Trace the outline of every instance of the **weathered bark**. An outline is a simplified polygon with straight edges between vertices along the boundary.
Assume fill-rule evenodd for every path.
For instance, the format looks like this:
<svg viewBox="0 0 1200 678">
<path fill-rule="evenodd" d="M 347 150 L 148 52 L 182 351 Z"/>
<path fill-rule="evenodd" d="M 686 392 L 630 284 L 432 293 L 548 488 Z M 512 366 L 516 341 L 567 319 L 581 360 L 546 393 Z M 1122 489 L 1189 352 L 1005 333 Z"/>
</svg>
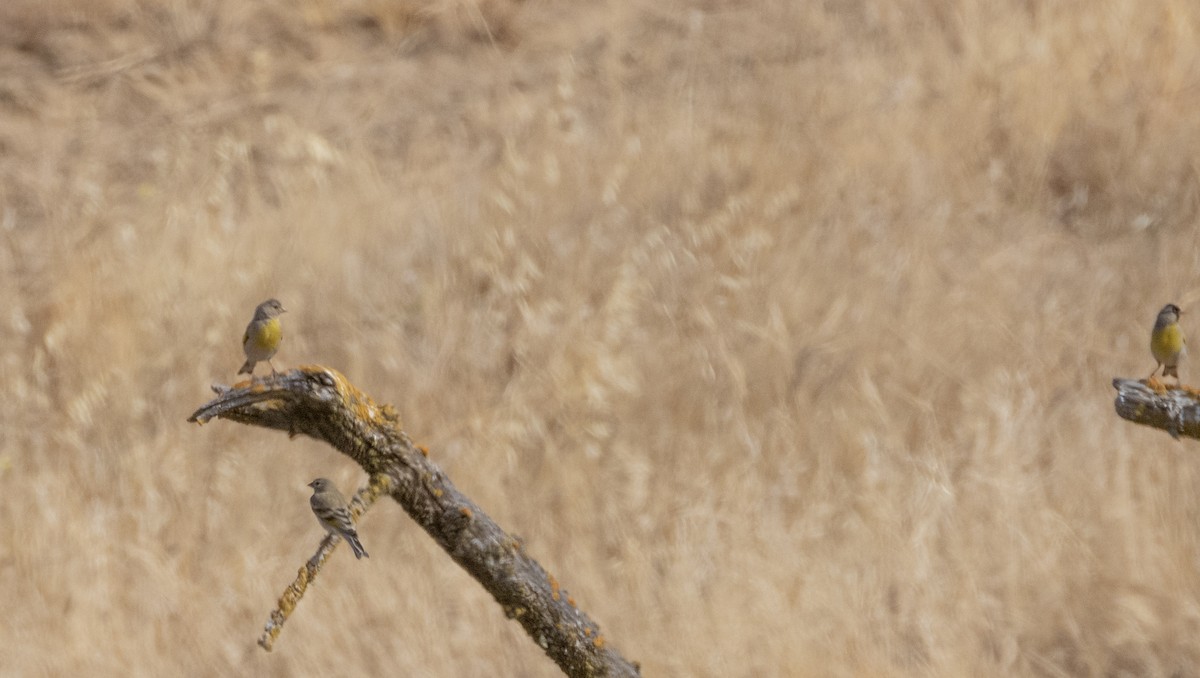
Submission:
<svg viewBox="0 0 1200 678">
<path fill-rule="evenodd" d="M 1119 416 L 1130 421 L 1164 430 L 1177 439 L 1181 437 L 1200 438 L 1200 392 L 1187 387 L 1176 387 L 1168 389 L 1163 383 L 1155 379 L 1147 380 L 1113 379 L 1113 385 L 1118 392 L 1115 402 L 1115 408 Z"/>
<path fill-rule="evenodd" d="M 218 389 L 219 396 L 195 412 L 189 420 L 201 423 L 217 418 L 286 431 L 291 436 L 303 434 L 324 441 L 353 459 L 372 477 L 372 486 L 381 487 L 460 565 L 489 591 L 509 618 L 516 619 L 536 643 L 570 676 L 640 676 L 638 665 L 623 658 L 553 578 L 526 553 L 520 540 L 506 533 L 470 499 L 458 491 L 441 469 L 428 459 L 427 451 L 412 444 L 392 406 L 376 404 L 334 370 L 319 366 L 306 366 L 233 388 Z M 281 617 L 268 624 L 269 646 L 314 573 L 302 568 L 296 581 L 280 601 Z M 319 567 L 321 552 L 305 568 Z"/>
</svg>

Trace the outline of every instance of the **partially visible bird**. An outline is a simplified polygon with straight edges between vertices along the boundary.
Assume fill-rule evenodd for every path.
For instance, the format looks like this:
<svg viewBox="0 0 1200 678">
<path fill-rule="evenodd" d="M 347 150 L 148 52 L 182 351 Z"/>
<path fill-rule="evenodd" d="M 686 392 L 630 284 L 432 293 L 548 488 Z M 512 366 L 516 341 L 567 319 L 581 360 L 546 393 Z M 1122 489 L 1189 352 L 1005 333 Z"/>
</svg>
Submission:
<svg viewBox="0 0 1200 678">
<path fill-rule="evenodd" d="M 252 318 L 245 331 L 243 339 L 243 348 L 247 359 L 237 374 L 252 374 L 256 363 L 260 361 L 268 361 L 274 375 L 275 370 L 270 360 L 276 352 L 282 340 L 282 328 L 279 316 L 286 311 L 279 301 L 272 298 L 258 305 Z"/>
<path fill-rule="evenodd" d="M 1180 361 L 1186 356 L 1186 339 L 1178 322 L 1183 311 L 1175 304 L 1166 304 L 1158 314 L 1151 336 L 1150 348 L 1157 364 L 1150 377 L 1154 376 L 1159 367 L 1163 367 L 1163 376 L 1179 378 L 1177 369 Z"/>
<path fill-rule="evenodd" d="M 307 485 L 315 490 L 310 498 L 310 505 L 321 526 L 330 534 L 339 536 L 349 543 L 356 558 L 369 557 L 358 537 L 351 512 L 345 499 L 332 482 L 325 478 L 317 478 Z"/>
</svg>

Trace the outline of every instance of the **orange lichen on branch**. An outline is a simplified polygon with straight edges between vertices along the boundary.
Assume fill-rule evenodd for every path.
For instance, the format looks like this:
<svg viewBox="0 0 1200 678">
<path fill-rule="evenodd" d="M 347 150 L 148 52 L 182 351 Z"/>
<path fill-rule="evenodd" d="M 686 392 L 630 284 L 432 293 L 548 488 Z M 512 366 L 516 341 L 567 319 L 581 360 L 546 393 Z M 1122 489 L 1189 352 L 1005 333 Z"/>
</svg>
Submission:
<svg viewBox="0 0 1200 678">
<path fill-rule="evenodd" d="M 285 623 L 297 606 L 307 589 L 309 583 L 314 581 L 325 561 L 326 550 L 322 549 L 304 565 L 299 568 L 296 578 L 287 587 L 278 600 L 276 609 L 272 611 L 263 632 L 258 641 L 258 645 L 270 652 Z"/>
<path fill-rule="evenodd" d="M 358 420 L 369 422 L 376 425 L 391 425 L 399 428 L 401 424 L 397 411 L 389 404 L 377 405 L 372 398 L 348 381 L 343 374 L 334 369 L 318 365 L 304 365 L 299 368 L 301 372 L 312 373 L 323 373 L 333 378 L 334 385 L 343 403 Z"/>
<path fill-rule="evenodd" d="M 1180 384 L 1172 385 L 1166 383 L 1155 376 L 1152 376 L 1147 379 L 1141 380 L 1141 382 L 1160 395 L 1165 395 L 1172 391 L 1179 391 L 1187 394 L 1200 401 L 1200 389 L 1190 386 Z"/>
<path fill-rule="evenodd" d="M 559 583 L 556 578 L 552 575 L 547 574 L 549 581 L 551 590 L 552 598 L 556 601 L 560 599 L 560 587 Z"/>
<path fill-rule="evenodd" d="M 1133 422 L 1163 430 L 1175 438 L 1200 438 L 1200 392 L 1191 387 L 1169 387 L 1160 380 L 1155 378 L 1136 380 L 1118 378 L 1113 380 L 1113 385 L 1118 392 L 1114 405 L 1119 416 Z"/>
<path fill-rule="evenodd" d="M 392 482 L 389 476 L 383 473 L 378 473 L 371 476 L 366 487 L 360 489 L 350 503 L 352 514 L 356 519 L 366 512 L 377 500 L 391 491 L 392 487 Z"/>
</svg>

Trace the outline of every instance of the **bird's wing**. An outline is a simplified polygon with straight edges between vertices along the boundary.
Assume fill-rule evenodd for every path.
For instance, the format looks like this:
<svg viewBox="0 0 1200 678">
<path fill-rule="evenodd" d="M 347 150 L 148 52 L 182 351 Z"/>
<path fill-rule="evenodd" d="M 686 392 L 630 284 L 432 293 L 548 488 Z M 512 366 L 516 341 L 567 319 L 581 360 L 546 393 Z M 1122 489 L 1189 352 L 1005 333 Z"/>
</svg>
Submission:
<svg viewBox="0 0 1200 678">
<path fill-rule="evenodd" d="M 334 506 L 328 505 L 328 502 L 320 499 L 312 499 L 310 503 L 314 512 L 321 521 L 335 527 L 341 531 L 352 533 L 354 532 L 354 524 L 352 515 L 349 509 L 343 506 Z"/>
<path fill-rule="evenodd" d="M 348 508 L 342 507 L 337 507 L 331 511 L 330 519 L 341 531 L 355 534 L 355 529 L 352 515 Z"/>
</svg>

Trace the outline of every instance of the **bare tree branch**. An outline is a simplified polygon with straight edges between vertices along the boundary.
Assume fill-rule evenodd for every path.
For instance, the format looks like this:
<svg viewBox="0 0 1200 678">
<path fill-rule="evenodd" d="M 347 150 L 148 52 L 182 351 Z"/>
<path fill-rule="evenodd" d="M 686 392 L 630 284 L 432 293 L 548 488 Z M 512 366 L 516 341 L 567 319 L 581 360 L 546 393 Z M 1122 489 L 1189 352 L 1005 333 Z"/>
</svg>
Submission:
<svg viewBox="0 0 1200 678">
<path fill-rule="evenodd" d="M 1135 380 L 1117 378 L 1112 381 L 1118 393 L 1115 402 L 1115 409 L 1119 416 L 1130 421 L 1164 430 L 1177 439 L 1183 436 L 1200 439 L 1200 392 L 1188 387 L 1177 387 L 1169 389 L 1159 379 Z"/>
<path fill-rule="evenodd" d="M 353 459 L 372 477 L 372 485 L 386 481 L 389 494 L 460 565 L 489 591 L 509 618 L 517 620 L 527 633 L 569 676 L 639 676 L 639 666 L 623 658 L 553 577 L 526 553 L 520 540 L 506 533 L 472 501 L 456 489 L 444 472 L 427 458 L 427 451 L 412 444 L 392 406 L 378 405 L 334 370 L 319 366 L 306 366 L 232 388 L 217 388 L 218 397 L 195 412 L 188 421 L 202 423 L 218 418 L 285 431 L 291 436 L 303 434 L 326 442 Z M 280 601 L 281 618 L 268 624 L 269 646 L 319 567 L 311 572 L 304 568 Z"/>
</svg>

